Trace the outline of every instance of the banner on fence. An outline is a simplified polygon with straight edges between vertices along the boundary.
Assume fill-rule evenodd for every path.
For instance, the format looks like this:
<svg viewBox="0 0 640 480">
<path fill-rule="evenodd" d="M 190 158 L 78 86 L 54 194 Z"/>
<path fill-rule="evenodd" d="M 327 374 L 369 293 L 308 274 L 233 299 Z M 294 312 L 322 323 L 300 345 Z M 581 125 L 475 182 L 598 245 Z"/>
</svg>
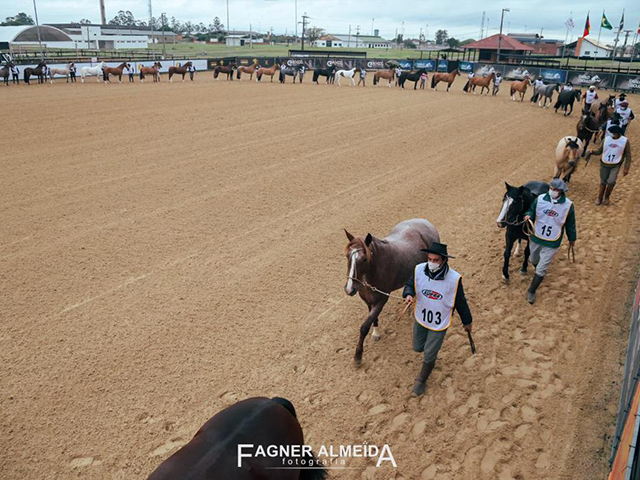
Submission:
<svg viewBox="0 0 640 480">
<path fill-rule="evenodd" d="M 613 88 L 614 84 L 614 75 L 605 73 L 575 72 L 569 71 L 567 77 L 567 81 L 572 83 L 575 86 L 589 86 L 594 85 L 601 88 Z"/>
<path fill-rule="evenodd" d="M 464 61 L 459 61 L 458 64 L 458 69 L 460 73 L 465 73 L 467 74 L 474 71 L 474 62 Z"/>
<path fill-rule="evenodd" d="M 528 77 L 532 79 L 540 75 L 540 69 L 535 67 L 519 67 L 506 67 L 504 75 L 505 78 L 511 80 L 516 80 L 521 81 Z"/>
<path fill-rule="evenodd" d="M 500 72 L 503 77 L 504 75 L 504 67 L 496 65 L 478 63 L 474 63 L 475 74 L 481 77 L 489 75 L 492 70 L 497 73 Z"/>
<path fill-rule="evenodd" d="M 439 60 L 437 66 L 437 71 L 440 72 L 447 72 L 448 70 L 448 61 L 446 60 Z"/>
<path fill-rule="evenodd" d="M 566 83 L 567 79 L 567 70 L 541 68 L 540 73 L 540 77 L 547 83 L 552 83 L 561 84 Z"/>
<path fill-rule="evenodd" d="M 615 89 L 624 90 L 636 91 L 640 90 L 640 76 L 636 75 L 616 75 L 615 82 Z"/>
<path fill-rule="evenodd" d="M 436 60 L 423 59 L 421 60 L 414 60 L 413 65 L 415 69 L 425 69 L 428 71 L 434 71 L 436 66 Z"/>
</svg>

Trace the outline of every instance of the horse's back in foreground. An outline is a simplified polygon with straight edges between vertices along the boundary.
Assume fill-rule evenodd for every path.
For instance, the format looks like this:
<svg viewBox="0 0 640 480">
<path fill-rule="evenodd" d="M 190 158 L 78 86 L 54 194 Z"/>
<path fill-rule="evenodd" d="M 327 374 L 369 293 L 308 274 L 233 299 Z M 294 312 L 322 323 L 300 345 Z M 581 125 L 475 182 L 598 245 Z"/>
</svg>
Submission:
<svg viewBox="0 0 640 480">
<path fill-rule="evenodd" d="M 215 415 L 200 428 L 191 441 L 166 460 L 149 476 L 147 480 L 218 480 L 223 479 L 246 480 L 323 480 L 326 476 L 326 470 L 321 466 L 311 469 L 280 468 L 288 464 L 288 460 L 292 460 L 294 465 L 300 465 L 302 458 L 289 455 L 265 456 L 249 455 L 261 446 L 266 452 L 269 446 L 277 446 L 304 445 L 304 436 L 293 406 L 287 399 L 276 397 L 272 399 L 261 397 L 254 397 L 239 402 L 224 409 Z M 307 465 L 317 466 L 315 458 L 311 452 L 302 455 Z M 251 445 L 251 447 L 241 447 L 243 456 L 239 459 L 240 445 Z"/>
</svg>

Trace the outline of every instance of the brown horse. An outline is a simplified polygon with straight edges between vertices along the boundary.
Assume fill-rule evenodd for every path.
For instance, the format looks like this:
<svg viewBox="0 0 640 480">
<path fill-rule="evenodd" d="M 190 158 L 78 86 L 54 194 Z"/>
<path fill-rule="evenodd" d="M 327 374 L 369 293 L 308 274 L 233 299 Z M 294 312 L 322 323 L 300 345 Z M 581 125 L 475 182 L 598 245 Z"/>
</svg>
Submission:
<svg viewBox="0 0 640 480">
<path fill-rule="evenodd" d="M 11 73 L 11 68 L 15 66 L 14 65 L 13 62 L 9 61 L 4 67 L 0 68 L 0 78 L 3 78 L 4 82 L 6 86 L 9 86 L 9 80 Z"/>
<path fill-rule="evenodd" d="M 169 80 L 172 84 L 173 81 L 172 78 L 174 74 L 181 74 L 182 76 L 182 82 L 186 81 L 184 79 L 187 72 L 188 74 L 188 68 L 192 67 L 192 63 L 193 62 L 189 61 L 183 65 L 178 67 L 174 66 L 169 67 L 168 71 L 169 75 Z"/>
<path fill-rule="evenodd" d="M 524 97 L 527 90 L 528 86 L 533 84 L 532 80 L 528 77 L 520 81 L 512 81 L 510 89 L 510 94 L 513 101 L 516 101 L 515 94 L 520 92 L 520 101 L 523 102 Z"/>
<path fill-rule="evenodd" d="M 381 79 L 388 79 L 388 87 L 391 87 L 391 84 L 395 77 L 395 67 L 393 67 L 388 70 L 380 70 L 376 71 L 373 77 L 373 85 L 378 86 Z"/>
<path fill-rule="evenodd" d="M 437 91 L 437 86 L 439 82 L 443 82 L 447 83 L 447 92 L 448 92 L 455 79 L 459 74 L 458 68 L 449 73 L 434 73 L 432 77 L 431 88 Z"/>
<path fill-rule="evenodd" d="M 495 72 L 491 72 L 488 76 L 484 77 L 474 77 L 469 80 L 469 88 L 472 89 L 474 94 L 476 93 L 475 90 L 476 86 L 480 86 L 481 90 L 480 94 L 482 95 L 485 88 L 487 89 L 487 96 L 490 90 L 490 84 L 492 80 L 493 80 L 495 76 Z"/>
<path fill-rule="evenodd" d="M 261 81 L 261 79 L 263 75 L 270 76 L 271 82 L 273 81 L 273 78 L 276 72 L 279 71 L 280 67 L 278 64 L 274 64 L 273 66 L 268 68 L 262 67 L 257 69 L 256 76 L 256 82 Z"/>
<path fill-rule="evenodd" d="M 253 64 L 249 66 L 239 66 L 237 69 L 237 79 L 240 80 L 241 78 L 241 74 L 244 73 L 250 74 L 250 81 L 252 80 L 253 74 L 254 74 L 256 70 L 258 65 L 258 61 L 256 60 L 255 59 Z"/>
<path fill-rule="evenodd" d="M 221 66 L 220 65 L 215 67 L 214 72 L 214 79 L 218 79 L 219 74 L 222 73 L 227 74 L 227 80 L 233 80 L 234 67 L 233 65 Z"/>
<path fill-rule="evenodd" d="M 140 72 L 140 77 L 142 84 L 144 81 L 144 79 L 147 74 L 153 76 L 153 82 L 160 82 L 160 75 L 159 71 L 162 66 L 160 62 L 154 62 L 154 65 L 151 67 L 141 67 Z"/>
<path fill-rule="evenodd" d="M 605 100 L 596 100 L 591 103 L 590 112 L 593 114 L 597 121 L 599 126 L 603 125 L 607 120 L 613 116 L 614 111 L 613 107 L 615 100 L 615 95 L 611 95 Z"/>
<path fill-rule="evenodd" d="M 149 476 L 147 480 L 213 480 L 223 479 L 246 480 L 322 480 L 326 478 L 327 472 L 308 446 L 304 444 L 304 435 L 292 403 L 284 398 L 253 397 L 239 402 L 224 409 L 211 418 L 200 428 L 191 441 L 166 460 Z"/>
<path fill-rule="evenodd" d="M 121 83 L 122 74 L 125 67 L 131 67 L 127 62 L 124 62 L 117 67 L 110 67 L 104 66 L 103 71 L 104 80 L 106 83 L 110 83 L 109 76 L 110 74 L 114 75 L 118 77 L 118 82 Z"/>
<path fill-rule="evenodd" d="M 381 337 L 377 331 L 378 317 L 387 301 L 391 292 L 402 287 L 412 275 L 414 267 L 419 263 L 426 261 L 426 254 L 419 249 L 427 248 L 435 241 L 439 241 L 439 235 L 435 227 L 425 219 L 412 219 L 397 224 L 386 238 L 380 239 L 370 235 L 355 237 L 345 230 L 349 242 L 345 249 L 345 255 L 347 259 L 347 282 L 344 290 L 350 297 L 358 293 L 369 309 L 369 314 L 360 328 L 360 335 L 354 358 L 356 365 L 361 365 L 365 339 L 373 325 L 372 339 L 377 340 Z"/>
<path fill-rule="evenodd" d="M 46 64 L 44 60 L 40 61 L 36 68 L 32 68 L 28 67 L 24 69 L 24 82 L 30 86 L 30 77 L 33 75 L 38 77 L 38 83 L 45 83 L 43 68 Z"/>
</svg>

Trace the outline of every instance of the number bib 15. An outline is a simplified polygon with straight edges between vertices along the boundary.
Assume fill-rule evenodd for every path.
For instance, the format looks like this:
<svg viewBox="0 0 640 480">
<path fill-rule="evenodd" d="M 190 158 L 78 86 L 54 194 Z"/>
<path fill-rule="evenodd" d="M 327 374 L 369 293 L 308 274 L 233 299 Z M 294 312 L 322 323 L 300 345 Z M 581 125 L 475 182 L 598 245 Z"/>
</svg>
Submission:
<svg viewBox="0 0 640 480">
<path fill-rule="evenodd" d="M 567 199 L 562 203 L 553 203 L 544 199 L 546 193 L 538 197 L 536 209 L 536 218 L 534 228 L 536 237 L 542 240 L 551 241 L 559 240 L 564 225 L 572 204 L 571 200 Z"/>
</svg>

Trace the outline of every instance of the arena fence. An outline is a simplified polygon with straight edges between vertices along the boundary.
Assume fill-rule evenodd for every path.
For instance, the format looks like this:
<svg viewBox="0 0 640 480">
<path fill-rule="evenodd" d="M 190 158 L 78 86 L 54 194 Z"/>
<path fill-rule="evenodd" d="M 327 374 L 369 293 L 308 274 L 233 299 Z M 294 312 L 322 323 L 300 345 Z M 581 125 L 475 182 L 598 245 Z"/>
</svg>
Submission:
<svg viewBox="0 0 640 480">
<path fill-rule="evenodd" d="M 639 409 L 640 395 L 640 279 L 636 288 L 635 299 L 632 312 L 629 338 L 625 365 L 625 369 L 615 432 L 613 439 L 613 445 L 611 461 L 611 471 L 608 480 L 640 480 L 640 444 L 638 446 L 640 425 L 640 413 Z"/>
</svg>

